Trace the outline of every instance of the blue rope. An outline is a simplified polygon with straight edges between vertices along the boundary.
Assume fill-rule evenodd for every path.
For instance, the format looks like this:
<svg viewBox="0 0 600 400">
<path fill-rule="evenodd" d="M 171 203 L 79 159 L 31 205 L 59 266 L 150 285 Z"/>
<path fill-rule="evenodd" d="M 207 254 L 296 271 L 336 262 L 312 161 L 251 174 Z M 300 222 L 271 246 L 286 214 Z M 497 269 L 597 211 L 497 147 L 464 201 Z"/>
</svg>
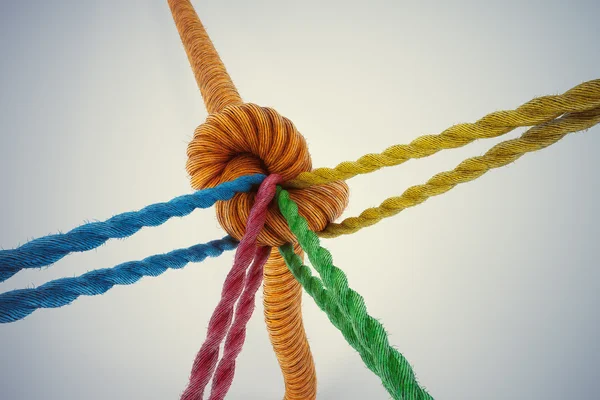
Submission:
<svg viewBox="0 0 600 400">
<path fill-rule="evenodd" d="M 238 243 L 230 235 L 224 238 L 203 244 L 195 245 L 186 249 L 178 249 L 165 254 L 150 256 L 141 261 L 132 261 L 123 263 L 112 268 L 108 268 L 91 271 L 78 277 L 63 278 L 51 281 L 36 288 L 20 289 L 0 294 L 0 323 L 7 323 L 16 321 L 24 318 L 39 308 L 57 308 L 69 304 L 83 294 L 89 296 L 104 294 L 115 285 L 127 285 L 135 283 L 143 276 L 157 276 L 169 269 L 181 269 L 190 262 L 201 262 L 207 257 L 217 257 L 225 251 L 235 249 Z"/>
<path fill-rule="evenodd" d="M 4 281 L 25 268 L 37 268 L 53 264 L 72 252 L 81 252 L 90 250 L 100 246 L 110 239 L 129 237 L 144 227 L 161 225 L 169 219 L 175 216 L 181 217 L 189 214 L 197 208 L 207 208 L 211 206 L 217 201 L 231 199 L 236 193 L 249 191 L 253 186 L 261 183 L 266 175 L 257 174 L 238 178 L 209 189 L 202 190 L 175 198 L 168 202 L 155 204 L 146 207 L 139 211 L 119 214 L 103 222 L 96 222 L 83 225 L 63 234 L 55 234 L 33 240 L 15 249 L 0 251 L 0 282 Z"/>
</svg>

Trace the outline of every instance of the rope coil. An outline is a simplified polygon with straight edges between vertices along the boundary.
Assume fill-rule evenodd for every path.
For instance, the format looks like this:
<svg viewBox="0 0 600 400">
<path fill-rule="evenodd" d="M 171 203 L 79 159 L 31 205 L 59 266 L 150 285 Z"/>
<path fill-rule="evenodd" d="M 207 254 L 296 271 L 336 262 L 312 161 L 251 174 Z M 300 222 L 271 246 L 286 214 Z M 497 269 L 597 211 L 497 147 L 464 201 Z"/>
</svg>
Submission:
<svg viewBox="0 0 600 400">
<path fill-rule="evenodd" d="M 194 189 L 205 189 L 247 174 L 280 174 L 284 182 L 293 178 L 303 171 L 308 171 L 313 167 L 305 140 L 291 121 L 270 108 L 245 103 L 240 105 L 225 107 L 222 111 L 209 115 L 206 121 L 197 128 L 187 150 L 188 158 L 186 169 L 191 178 L 191 184 Z M 290 194 L 300 205 L 302 214 L 308 218 L 312 230 L 321 231 L 331 222 L 340 216 L 348 202 L 349 194 L 348 185 L 341 181 L 294 190 Z M 254 202 L 255 193 L 240 193 L 229 201 L 219 202 L 216 206 L 218 220 L 224 230 L 234 237 L 240 240 L 244 233 L 251 206 Z M 275 247 L 295 240 L 276 206 L 269 209 L 265 226 L 258 239 L 259 245 Z"/>
</svg>

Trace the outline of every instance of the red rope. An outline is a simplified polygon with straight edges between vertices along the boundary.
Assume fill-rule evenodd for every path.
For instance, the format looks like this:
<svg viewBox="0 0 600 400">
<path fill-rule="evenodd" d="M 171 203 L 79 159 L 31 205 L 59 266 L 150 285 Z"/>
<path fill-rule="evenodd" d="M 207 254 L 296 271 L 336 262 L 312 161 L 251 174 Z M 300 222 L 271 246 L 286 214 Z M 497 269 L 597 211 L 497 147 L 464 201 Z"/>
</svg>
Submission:
<svg viewBox="0 0 600 400">
<path fill-rule="evenodd" d="M 183 400 L 202 400 L 205 389 L 216 368 L 210 400 L 220 400 L 224 398 L 231 385 L 234 375 L 236 358 L 241 351 L 245 338 L 246 326 L 254 309 L 255 294 L 260 286 L 263 276 L 263 268 L 271 251 L 271 247 L 257 247 L 257 238 L 265 223 L 268 207 L 276 194 L 276 185 L 282 181 L 281 175 L 272 174 L 263 181 L 258 190 L 254 204 L 250 212 L 245 232 L 236 252 L 233 266 L 224 283 L 220 302 L 215 309 L 210 320 L 206 339 L 196 357 L 193 365 L 189 383 L 181 398 Z M 223 358 L 216 369 L 219 353 L 219 347 L 227 334 Z M 235 311 L 235 319 L 232 324 L 234 309 L 239 299 L 238 305 Z M 251 263 L 250 270 L 246 273 Z"/>
</svg>

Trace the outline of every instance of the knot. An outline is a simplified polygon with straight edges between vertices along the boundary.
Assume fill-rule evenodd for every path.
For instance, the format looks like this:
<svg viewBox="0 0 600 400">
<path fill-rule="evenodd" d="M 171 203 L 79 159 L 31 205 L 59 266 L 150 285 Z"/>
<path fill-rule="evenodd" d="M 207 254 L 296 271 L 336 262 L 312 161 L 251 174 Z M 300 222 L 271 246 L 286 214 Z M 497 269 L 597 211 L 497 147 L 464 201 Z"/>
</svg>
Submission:
<svg viewBox="0 0 600 400">
<path fill-rule="evenodd" d="M 270 108 L 262 107 L 249 103 L 225 107 L 219 112 L 209 115 L 206 121 L 196 129 L 187 151 L 188 157 L 186 168 L 191 178 L 192 187 L 197 190 L 212 187 L 247 174 L 280 174 L 284 182 L 293 179 L 302 172 L 307 172 L 313 169 L 306 142 L 291 121 Z M 290 196 L 298 205 L 300 215 L 307 219 L 310 229 L 316 232 L 323 230 L 328 224 L 338 218 L 348 204 L 349 190 L 345 182 L 337 181 L 328 184 L 299 189 L 289 189 Z M 256 192 L 237 193 L 230 201 L 219 201 L 216 205 L 218 222 L 228 234 L 239 240 L 243 237 L 251 207 L 254 203 Z M 295 243 L 295 237 L 290 231 L 276 204 L 270 204 L 265 225 L 258 238 L 258 245 L 277 247 L 289 242 Z"/>
</svg>

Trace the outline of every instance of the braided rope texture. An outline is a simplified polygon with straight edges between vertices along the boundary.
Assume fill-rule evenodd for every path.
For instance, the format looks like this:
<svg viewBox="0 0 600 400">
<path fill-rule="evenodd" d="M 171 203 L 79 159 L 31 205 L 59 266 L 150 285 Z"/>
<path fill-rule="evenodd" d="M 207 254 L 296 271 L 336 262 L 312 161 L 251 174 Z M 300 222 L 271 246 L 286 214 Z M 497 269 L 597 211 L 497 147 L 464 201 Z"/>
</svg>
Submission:
<svg viewBox="0 0 600 400">
<path fill-rule="evenodd" d="M 262 280 L 262 273 L 263 267 L 271 251 L 270 247 L 257 247 L 258 236 L 266 221 L 267 209 L 276 192 L 276 185 L 282 180 L 280 175 L 270 175 L 262 183 L 256 196 L 256 201 L 251 210 L 247 225 L 247 230 L 240 242 L 236 252 L 232 268 L 225 280 L 222 291 L 220 300 L 213 313 L 209 323 L 206 339 L 197 354 L 192 367 L 189 383 L 181 397 L 182 400 L 198 400 L 203 398 L 204 391 L 216 368 L 221 344 L 227 335 L 228 339 L 226 343 L 225 356 L 219 365 L 219 373 L 214 381 L 210 399 L 215 400 L 224 398 L 232 382 L 235 368 L 235 359 L 241 350 L 245 336 L 245 325 L 254 310 L 254 295 Z M 250 275 L 256 277 L 256 269 L 260 272 L 258 282 L 249 281 L 246 275 L 251 263 L 253 263 Z M 243 291 L 246 297 L 244 304 L 253 306 L 244 309 L 236 305 Z M 234 313 L 234 308 L 237 315 L 234 323 L 234 336 L 228 336 Z"/>
<path fill-rule="evenodd" d="M 131 285 L 145 276 L 159 276 L 168 269 L 180 269 L 192 262 L 200 262 L 209 257 L 217 257 L 225 251 L 234 249 L 237 245 L 237 241 L 228 236 L 222 239 L 192 246 L 185 249 L 178 249 L 162 255 L 154 255 L 146 258 L 141 261 L 132 261 L 120 264 L 112 268 L 100 269 L 91 271 L 78 277 L 63 278 L 51 281 L 36 288 L 20 289 L 0 294 L 0 323 L 7 323 L 16 321 L 24 318 L 36 310 L 42 308 L 58 308 L 69 304 L 82 295 L 91 296 L 103 294 L 116 285 Z"/>
<path fill-rule="evenodd" d="M 28 268 L 37 268 L 53 264 L 72 252 L 82 252 L 94 249 L 102 245 L 110 239 L 125 238 L 134 234 L 142 228 L 159 226 L 171 218 L 186 216 L 196 209 L 203 209 L 211 207 L 217 201 L 230 199 L 237 193 L 249 191 L 252 187 L 259 184 L 265 179 L 265 175 L 257 174 L 241 177 L 213 188 L 198 191 L 194 193 L 177 197 L 167 202 L 150 205 L 138 211 L 119 214 L 103 222 L 95 222 L 83 225 L 63 234 L 55 234 L 33 240 L 15 249 L 0 251 L 0 282 L 4 281 L 23 269 Z"/>
<path fill-rule="evenodd" d="M 236 307 L 234 320 L 228 333 L 225 342 L 223 356 L 216 368 L 214 376 L 209 400 L 220 400 L 224 399 L 233 381 L 235 370 L 235 362 L 238 355 L 240 354 L 245 341 L 246 333 L 246 327 L 252 315 L 255 308 L 255 301 L 256 293 L 263 280 L 263 272 L 264 266 L 270 254 L 271 249 L 268 247 L 259 247 L 255 256 L 255 260 L 252 264 L 246 276 L 246 284 Z"/>
<path fill-rule="evenodd" d="M 600 122 L 600 107 L 591 110 L 568 114 L 556 119 L 529 129 L 521 137 L 502 142 L 494 146 L 482 156 L 474 157 L 465 160 L 452 170 L 437 174 L 423 184 L 410 187 L 400 196 L 388 198 L 377 207 L 366 209 L 357 217 L 349 217 L 339 223 L 331 223 L 322 231 L 317 234 L 322 237 L 331 238 L 346 234 L 354 233 L 366 227 L 373 225 L 381 220 L 395 215 L 407 208 L 415 206 L 434 196 L 445 193 L 459 184 L 471 181 L 481 176 L 492 169 L 499 168 L 515 161 L 525 154 L 543 149 L 555 143 L 570 133 L 589 129 Z"/>
<path fill-rule="evenodd" d="M 280 253 L 284 259 L 287 266 L 294 276 L 305 290 L 313 299 L 319 308 L 326 313 L 331 323 L 341 332 L 348 344 L 358 352 L 366 367 L 379 377 L 378 365 L 372 354 L 366 345 L 359 339 L 349 318 L 344 314 L 331 294 L 324 286 L 322 281 L 317 277 L 312 276 L 310 268 L 303 264 L 301 258 L 295 253 L 292 244 L 285 244 L 279 248 Z M 390 392 L 393 392 L 393 388 L 389 385 L 387 381 L 382 381 L 383 386 Z"/>
<path fill-rule="evenodd" d="M 255 295 L 263 280 L 264 267 L 271 253 L 271 247 L 264 246 L 257 248 L 254 262 L 246 275 L 244 291 L 240 296 L 235 312 L 235 318 L 227 335 L 224 347 L 223 356 L 218 365 L 215 372 L 209 400 L 223 400 L 227 393 L 233 381 L 235 369 L 235 361 L 242 349 L 245 340 L 246 326 L 253 313 L 255 306 Z M 279 175 L 274 174 L 269 176 L 264 180 L 259 189 L 247 223 L 247 231 L 238 248 L 246 245 L 245 241 L 251 242 L 256 248 L 259 233 L 264 227 L 266 220 L 268 208 L 276 193 L 276 186 L 283 178 Z"/>
<path fill-rule="evenodd" d="M 301 285 L 312 298 L 320 309 L 325 312 L 331 322 L 343 335 L 346 341 L 358 352 L 366 366 L 377 375 L 377 368 L 372 355 L 362 342 L 358 338 L 351 323 L 338 306 L 335 300 L 319 278 L 313 277 L 310 268 L 302 264 L 302 258 L 295 253 L 293 245 L 288 243 L 280 247 L 279 251 L 284 260 L 286 265 Z"/>
<path fill-rule="evenodd" d="M 359 294 L 350 288 L 345 274 L 333 264 L 333 259 L 330 253 L 322 247 L 316 234 L 310 230 L 305 219 L 298 214 L 298 208 L 287 192 L 278 187 L 278 204 L 292 231 L 297 237 L 299 244 L 306 253 L 311 263 L 322 278 L 322 284 L 316 276 L 311 278 L 306 268 L 300 269 L 296 267 L 302 261 L 290 251 L 289 246 L 282 249 L 287 260 L 292 259 L 292 273 L 298 274 L 299 282 L 309 285 L 304 286 L 314 298 L 319 298 L 320 307 L 340 312 L 329 317 L 336 322 L 343 318 L 347 319 L 351 325 L 356 336 L 352 344 L 368 362 L 367 366 L 375 372 L 381 379 L 385 388 L 394 399 L 416 400 L 433 398 L 418 384 L 409 362 L 395 349 L 390 345 L 384 327 L 374 318 L 368 314 L 364 300 Z M 329 305 L 322 302 L 328 303 L 335 302 Z M 323 291 L 323 285 L 327 290 Z"/>
<path fill-rule="evenodd" d="M 217 112 L 229 105 L 241 104 L 242 100 L 216 50 L 189 0 L 167 0 L 178 31 L 206 107 L 209 113 Z"/>
<path fill-rule="evenodd" d="M 278 250 L 274 248 L 264 270 L 263 301 L 265 322 L 267 326 L 269 337 L 284 377 L 285 391 L 284 400 L 313 400 L 317 398 L 317 379 L 315 365 L 303 322 L 302 309 L 302 287 L 289 270 Z M 302 254 L 302 250 L 297 247 L 296 251 Z"/>
<path fill-rule="evenodd" d="M 298 173 L 312 168 L 306 142 L 291 121 L 271 109 L 250 104 L 243 104 L 212 43 L 189 0 L 168 0 L 174 20 L 209 114 L 206 122 L 198 127 L 188 147 L 188 161 L 186 165 L 193 188 L 200 189 L 248 173 L 280 174 L 287 180 L 294 178 Z M 265 320 L 271 341 L 283 374 L 287 399 L 313 400 L 316 396 L 316 378 L 314 364 L 302 322 L 300 304 L 301 288 L 287 268 L 276 250 L 264 269 L 264 288 Z M 344 181 L 294 191 L 313 229 L 322 230 L 327 224 L 340 216 L 348 201 L 348 188 Z M 239 194 L 230 201 L 216 203 L 218 221 L 226 232 L 239 240 L 243 236 L 249 211 L 254 199 L 253 194 Z M 287 242 L 286 236 L 292 236 L 279 213 L 270 211 L 258 245 L 275 247 Z"/>
<path fill-rule="evenodd" d="M 566 113 L 581 112 L 600 107 L 600 80 L 592 80 L 576 86 L 562 94 L 535 98 L 512 110 L 497 111 L 489 114 L 474 123 L 463 123 L 455 125 L 436 135 L 426 135 L 418 137 L 410 143 L 391 146 L 379 154 L 367 154 L 354 161 L 343 162 L 332 168 L 319 168 L 299 174 L 295 179 L 285 183 L 285 188 L 302 188 L 342 180 L 346 180 L 360 174 L 366 174 L 386 167 L 399 165 L 411 159 L 421 158 L 432 155 L 442 150 L 461 147 L 479 139 L 498 137 L 519 127 L 532 126 L 550 121 Z"/>
</svg>

